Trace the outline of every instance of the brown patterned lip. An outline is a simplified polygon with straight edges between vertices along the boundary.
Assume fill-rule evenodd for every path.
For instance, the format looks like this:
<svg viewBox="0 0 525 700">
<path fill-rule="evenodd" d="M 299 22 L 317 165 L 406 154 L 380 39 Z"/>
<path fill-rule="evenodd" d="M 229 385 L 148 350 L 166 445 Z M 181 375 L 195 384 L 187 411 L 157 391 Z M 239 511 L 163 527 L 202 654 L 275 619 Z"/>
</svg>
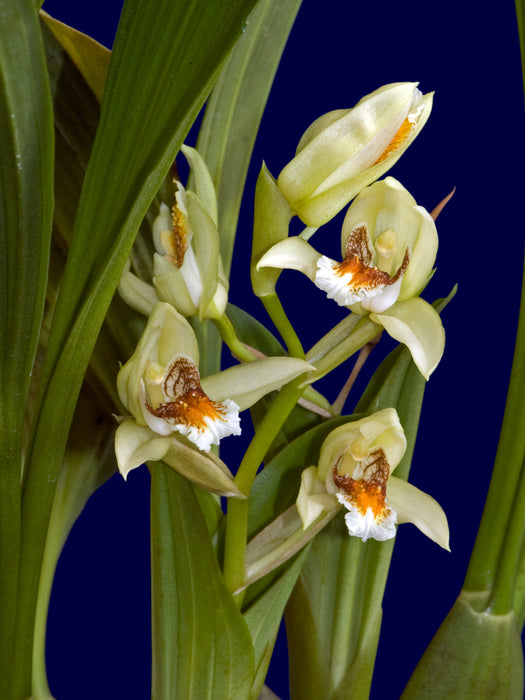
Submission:
<svg viewBox="0 0 525 700">
<path fill-rule="evenodd" d="M 383 449 L 379 448 L 371 453 L 368 457 L 361 461 L 361 465 L 364 469 L 364 476 L 360 479 L 354 479 L 348 474 L 339 474 L 336 464 L 333 468 L 333 479 L 335 484 L 345 497 L 345 501 L 357 508 L 362 515 L 366 515 L 369 508 L 372 512 L 375 518 L 382 518 L 389 510 L 386 504 L 386 485 L 390 472 L 390 468 Z"/>
<path fill-rule="evenodd" d="M 200 384 L 200 374 L 195 364 L 188 357 L 181 355 L 175 359 L 169 367 L 164 378 L 163 387 L 164 394 L 169 400 L 153 408 L 146 400 L 146 407 L 151 414 L 174 424 L 180 424 L 201 429 L 207 428 L 205 417 L 215 420 L 225 421 L 227 410 L 223 404 L 215 402 L 206 395 Z"/>
</svg>

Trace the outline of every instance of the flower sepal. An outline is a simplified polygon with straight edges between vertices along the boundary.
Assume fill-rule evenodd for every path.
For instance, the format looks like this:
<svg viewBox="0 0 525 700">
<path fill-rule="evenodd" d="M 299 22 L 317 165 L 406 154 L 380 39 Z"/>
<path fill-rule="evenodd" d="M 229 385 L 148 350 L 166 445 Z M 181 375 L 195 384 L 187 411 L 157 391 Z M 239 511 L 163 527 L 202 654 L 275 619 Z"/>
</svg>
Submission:
<svg viewBox="0 0 525 700">
<path fill-rule="evenodd" d="M 216 494 L 227 497 L 245 498 L 233 482 L 233 476 L 224 462 L 223 462 L 211 452 L 203 453 L 182 438 L 175 439 L 171 436 L 161 437 L 146 426 L 138 425 L 134 419 L 127 419 L 120 424 L 116 431 L 115 446 L 118 468 L 125 480 L 130 471 L 149 461 L 162 461 L 191 481 Z"/>
</svg>

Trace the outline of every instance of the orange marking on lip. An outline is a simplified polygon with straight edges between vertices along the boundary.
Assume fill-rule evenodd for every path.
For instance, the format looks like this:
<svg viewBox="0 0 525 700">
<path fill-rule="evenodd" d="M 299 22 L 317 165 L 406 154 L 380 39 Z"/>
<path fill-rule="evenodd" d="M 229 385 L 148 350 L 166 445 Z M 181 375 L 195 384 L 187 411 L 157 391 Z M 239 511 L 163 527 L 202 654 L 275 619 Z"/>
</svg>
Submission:
<svg viewBox="0 0 525 700">
<path fill-rule="evenodd" d="M 149 412 L 156 416 L 173 423 L 203 429 L 207 428 L 204 418 L 208 417 L 214 420 L 225 420 L 227 409 L 222 403 L 212 401 L 202 389 L 200 383 L 200 376 L 197 368 L 191 360 L 184 356 L 180 356 L 169 367 L 164 379 L 164 393 L 170 400 L 153 408 L 146 400 L 146 406 Z"/>
<path fill-rule="evenodd" d="M 394 284 L 404 272 L 408 266 L 409 260 L 409 254 L 407 249 L 402 264 L 394 276 L 392 276 L 376 267 L 371 267 L 364 264 L 357 255 L 353 255 L 344 259 L 341 263 L 334 265 L 334 271 L 336 275 L 343 276 L 348 273 L 353 274 L 348 284 L 348 288 L 359 290 L 369 290 L 387 286 Z"/>
<path fill-rule="evenodd" d="M 366 465 L 364 478 L 354 479 L 348 474 L 339 474 L 336 464 L 333 468 L 333 478 L 335 484 L 348 500 L 354 506 L 365 516 L 369 507 L 376 520 L 385 515 L 388 510 L 386 503 L 386 482 L 391 472 L 383 450 L 379 449 L 373 452 L 363 461 Z"/>
</svg>

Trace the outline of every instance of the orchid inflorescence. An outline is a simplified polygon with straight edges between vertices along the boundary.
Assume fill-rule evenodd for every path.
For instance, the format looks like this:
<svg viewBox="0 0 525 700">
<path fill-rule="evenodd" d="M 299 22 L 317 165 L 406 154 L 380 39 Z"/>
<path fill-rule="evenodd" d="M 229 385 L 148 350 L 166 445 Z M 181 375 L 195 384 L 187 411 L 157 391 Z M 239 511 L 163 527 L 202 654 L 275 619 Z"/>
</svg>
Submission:
<svg viewBox="0 0 525 700">
<path fill-rule="evenodd" d="M 124 477 L 143 462 L 160 459 L 196 483 L 218 494 L 244 498 L 250 493 L 211 449 L 227 436 L 241 434 L 240 411 L 291 382 L 302 387 L 296 398 L 317 378 L 360 349 L 383 329 L 407 346 L 420 373 L 428 380 L 444 352 L 444 332 L 438 312 L 419 296 L 432 275 L 438 243 L 435 221 L 394 177 L 379 180 L 413 141 L 429 117 L 433 95 L 422 95 L 415 83 L 389 84 L 364 98 L 351 110 L 337 110 L 320 117 L 303 135 L 294 158 L 274 181 L 264 165 L 256 193 L 252 277 L 256 294 L 266 301 L 275 294 L 276 270 L 291 269 L 302 272 L 335 303 L 348 309 L 351 318 L 368 320 L 365 336 L 354 336 L 351 324 L 343 353 L 340 334 L 329 334 L 317 344 L 320 352 L 269 357 L 242 345 L 228 324 L 228 286 L 220 256 L 217 200 L 211 176 L 199 152 L 185 145 L 182 150 L 193 172 L 195 187 L 189 190 L 175 180 L 172 207 L 161 201 L 152 229 L 154 246 L 152 279 L 146 282 L 126 267 L 118 290 L 128 304 L 149 318 L 134 354 L 118 374 L 119 399 L 132 416 L 121 418 L 116 437 L 117 464 Z M 322 516 L 344 507 L 349 535 L 380 540 L 393 538 L 398 523 L 409 521 L 444 548 L 448 548 L 448 525 L 442 510 L 432 498 L 392 474 L 405 453 L 406 439 L 395 408 L 387 408 L 334 429 L 321 446 L 318 464 L 304 468 L 295 506 L 305 532 Z M 199 376 L 199 342 L 188 319 L 212 319 L 233 351 L 241 347 L 243 363 L 208 377 Z M 341 261 L 336 261 L 317 251 L 307 239 L 352 200 L 341 228 Z M 306 235 L 289 236 L 288 225 L 295 214 L 307 225 Z M 323 365 L 323 357 L 337 357 L 328 368 Z M 274 317 L 277 326 L 283 327 L 283 317 Z"/>
</svg>

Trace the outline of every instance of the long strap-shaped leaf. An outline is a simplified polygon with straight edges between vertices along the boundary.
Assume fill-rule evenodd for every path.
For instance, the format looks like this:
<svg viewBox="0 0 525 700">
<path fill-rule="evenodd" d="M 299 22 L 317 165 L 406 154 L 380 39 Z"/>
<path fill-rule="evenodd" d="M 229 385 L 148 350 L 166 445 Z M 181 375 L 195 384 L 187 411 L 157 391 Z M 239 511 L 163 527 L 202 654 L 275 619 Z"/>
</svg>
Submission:
<svg viewBox="0 0 525 700">
<path fill-rule="evenodd" d="M 53 122 L 46 69 L 36 16 L 30 0 L 0 0 L 0 380 L 0 452 L 2 459 L 0 478 L 0 608 L 2 615 L 0 626 L 0 697 L 10 697 L 5 685 L 9 675 L 16 599 L 20 518 L 20 478 L 22 466 L 22 431 L 31 370 L 36 350 L 45 294 L 52 211 L 53 183 Z"/>
<path fill-rule="evenodd" d="M 49 341 L 39 418 L 33 441 L 23 500 L 22 566 L 25 574 L 20 594 L 17 626 L 16 665 L 17 680 L 11 698 L 29 697 L 32 625 L 39 568 L 55 485 L 78 392 L 96 338 L 139 225 L 183 139 L 206 96 L 221 63 L 237 36 L 255 0 L 223 2 L 219 0 L 191 0 L 185 3 L 175 3 L 171 0 L 127 0 L 123 11 L 106 86 L 100 125 L 85 180 L 70 251 Z"/>
<path fill-rule="evenodd" d="M 156 641 L 153 660 L 152 697 L 156 700 L 199 700 L 206 697 L 215 700 L 249 700 L 254 670 L 251 635 L 245 622 L 224 582 L 211 544 L 207 527 L 192 484 L 164 465 L 156 463 L 151 465 L 152 479 L 152 502 L 153 636 Z"/>
<path fill-rule="evenodd" d="M 285 44 L 302 0 L 261 0 L 250 19 L 247 29 L 225 65 L 208 105 L 199 136 L 198 147 L 206 161 L 212 175 L 218 196 L 219 210 L 219 228 L 221 236 L 221 255 L 225 270 L 229 272 L 244 184 L 259 125 Z"/>
</svg>

